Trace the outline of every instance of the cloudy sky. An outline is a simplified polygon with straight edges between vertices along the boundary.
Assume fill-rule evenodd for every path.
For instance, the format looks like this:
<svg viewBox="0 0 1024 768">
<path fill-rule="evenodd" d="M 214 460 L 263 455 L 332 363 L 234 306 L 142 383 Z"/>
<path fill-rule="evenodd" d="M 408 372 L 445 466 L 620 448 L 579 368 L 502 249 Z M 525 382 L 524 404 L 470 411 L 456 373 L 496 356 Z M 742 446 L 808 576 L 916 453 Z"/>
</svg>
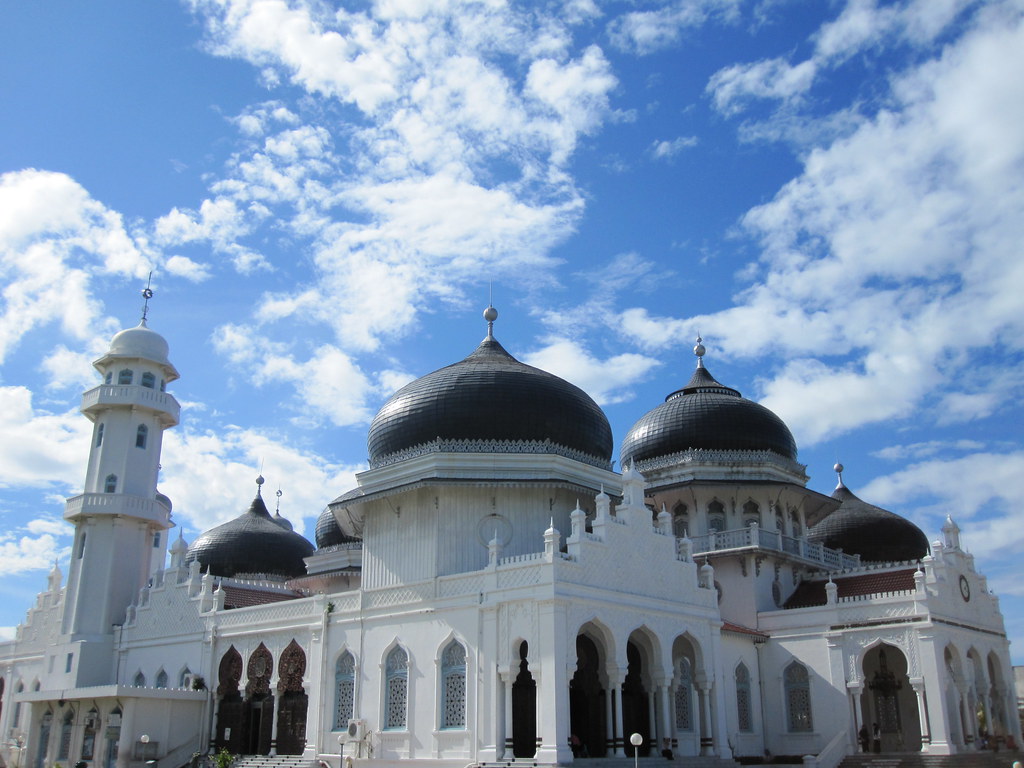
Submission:
<svg viewBox="0 0 1024 768">
<path fill-rule="evenodd" d="M 64 562 L 72 536 L 62 520 L 62 499 L 81 490 L 90 424 L 77 412 L 80 393 L 98 381 L 91 366 L 116 330 L 138 323 L 146 275 L 154 273 L 150 326 L 167 337 L 181 379 L 171 388 L 183 406 L 182 423 L 165 438 L 161 484 L 186 539 L 246 509 L 261 465 L 270 489 L 281 488 L 281 512 L 310 537 L 317 513 L 364 468 L 366 425 L 399 385 L 467 355 L 483 336 L 489 290 L 500 313 L 495 334 L 514 355 L 578 383 L 606 408 L 618 443 L 633 422 L 689 378 L 698 329 L 715 377 L 779 412 L 794 432 L 814 490 L 832 492 L 836 459 L 846 464 L 845 481 L 861 498 L 913 518 L 933 540 L 950 513 L 1002 601 L 1017 663 L 1024 663 L 1024 586 L 1017 554 L 1024 548 L 1024 408 L 1024 77 L 1024 3 L 1019 0 L 812 0 L 551 0 L 381 0 L 340 5 L 324 0 L 96 0 L 87 4 L 40 0 L 0 6 L 0 441 L 0 627 L 18 624 L 54 558 Z"/>
</svg>

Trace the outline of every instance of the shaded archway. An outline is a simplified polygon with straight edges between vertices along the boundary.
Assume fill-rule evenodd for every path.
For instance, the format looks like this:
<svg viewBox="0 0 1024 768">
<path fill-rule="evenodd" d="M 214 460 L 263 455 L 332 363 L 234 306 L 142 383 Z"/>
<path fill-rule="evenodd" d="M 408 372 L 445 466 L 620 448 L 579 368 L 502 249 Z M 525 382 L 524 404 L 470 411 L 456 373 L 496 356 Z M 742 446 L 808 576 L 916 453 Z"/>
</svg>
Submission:
<svg viewBox="0 0 1024 768">
<path fill-rule="evenodd" d="M 644 656 L 638 643 L 631 638 L 626 647 L 627 663 L 627 670 L 622 687 L 622 716 L 624 745 L 627 756 L 633 757 L 638 748 L 640 757 L 649 755 L 652 736 L 650 711 L 651 702 L 646 679 L 647 674 Z M 630 736 L 635 733 L 641 734 L 643 741 L 642 745 L 636 749 L 630 742 Z"/>
<path fill-rule="evenodd" d="M 697 674 L 700 667 L 699 648 L 688 636 L 680 636 L 673 642 L 673 675 L 671 695 L 672 717 L 673 747 L 677 753 L 683 756 L 698 756 L 701 751 L 701 724 L 702 716 L 699 697 L 696 688 Z"/>
<path fill-rule="evenodd" d="M 862 721 L 873 735 L 876 723 L 880 737 L 878 747 L 882 752 L 915 752 L 921 749 L 920 721 L 916 695 L 909 682 L 907 659 L 901 650 L 894 646 L 883 643 L 865 652 L 862 667 L 867 690 L 862 699 Z"/>
<path fill-rule="evenodd" d="M 512 686 L 512 740 L 513 756 L 517 758 L 533 757 L 536 753 L 537 745 L 536 702 L 536 683 L 529 669 L 528 658 L 528 644 L 524 640 L 519 647 L 519 656 L 518 673 Z"/>
<path fill-rule="evenodd" d="M 48 711 L 43 714 L 41 721 L 39 735 L 39 740 L 36 753 L 35 768 L 44 768 L 50 738 L 53 719 L 53 715 L 52 711 Z"/>
<path fill-rule="evenodd" d="M 260 643 L 249 659 L 247 666 L 247 675 L 245 709 L 245 754 L 269 754 L 271 747 L 273 724 L 274 698 L 270 688 L 270 680 L 273 670 L 273 658 L 264 644 Z"/>
<path fill-rule="evenodd" d="M 233 645 L 223 655 L 218 668 L 218 685 L 216 691 L 219 701 L 217 712 L 217 722 L 214 742 L 217 749 L 225 749 L 234 754 L 239 754 L 243 751 L 244 737 L 244 704 L 240 694 L 239 687 L 242 671 L 242 657 Z"/>
<path fill-rule="evenodd" d="M 278 687 L 279 696 L 277 732 L 277 752 L 281 755 L 299 755 L 304 751 L 308 697 L 302 685 L 306 667 L 306 654 L 293 638 L 282 654 L 280 662 L 280 679 Z"/>
<path fill-rule="evenodd" d="M 592 638 L 581 633 L 576 639 L 576 649 L 577 661 L 576 670 L 570 683 L 570 713 L 571 733 L 577 737 L 579 744 L 573 743 L 574 754 L 579 757 L 602 757 L 606 755 L 608 733 L 606 712 L 607 696 L 602 674 L 604 654 Z"/>
</svg>

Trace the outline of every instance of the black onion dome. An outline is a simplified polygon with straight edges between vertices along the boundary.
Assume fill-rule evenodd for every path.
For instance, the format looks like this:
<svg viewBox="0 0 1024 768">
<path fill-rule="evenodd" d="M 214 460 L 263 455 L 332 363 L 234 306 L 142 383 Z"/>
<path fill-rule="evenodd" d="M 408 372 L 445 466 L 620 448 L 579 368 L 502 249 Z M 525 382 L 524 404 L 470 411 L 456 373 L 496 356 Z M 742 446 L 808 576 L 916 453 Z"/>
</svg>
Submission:
<svg viewBox="0 0 1024 768">
<path fill-rule="evenodd" d="M 613 445 L 610 425 L 603 411 L 583 390 L 554 375 L 516 360 L 489 334 L 474 352 L 460 362 L 444 367 L 406 385 L 388 400 L 374 418 L 368 434 L 368 451 L 371 464 L 388 456 L 436 440 L 549 441 L 554 445 L 610 462 Z"/>
<path fill-rule="evenodd" d="M 315 538 L 317 549 L 323 549 L 337 545 L 353 542 L 358 540 L 343 533 L 330 508 L 325 508 L 318 518 L 315 529 Z"/>
<path fill-rule="evenodd" d="M 314 548 L 304 537 L 279 525 L 269 513 L 262 498 L 258 493 L 247 512 L 232 520 L 204 533 L 191 544 L 186 555 L 186 562 L 198 561 L 203 571 L 209 571 L 212 575 L 228 577 L 243 574 L 263 574 L 288 578 L 306 575 L 304 558 L 314 553 Z"/>
<path fill-rule="evenodd" d="M 859 554 L 863 562 L 885 562 L 914 561 L 923 558 L 928 552 L 928 538 L 915 524 L 897 514 L 875 506 L 861 500 L 840 482 L 831 497 L 842 502 L 839 507 L 808 531 L 808 540 L 832 549 L 840 549 L 847 554 Z"/>
<path fill-rule="evenodd" d="M 760 404 L 742 397 L 739 391 L 720 384 L 699 361 L 697 368 L 686 386 L 668 396 L 665 402 L 650 411 L 635 423 L 626 435 L 620 454 L 620 465 L 624 467 L 631 463 L 694 449 L 718 450 L 770 451 L 794 461 L 797 456 L 797 448 L 790 430 L 778 416 Z"/>
</svg>

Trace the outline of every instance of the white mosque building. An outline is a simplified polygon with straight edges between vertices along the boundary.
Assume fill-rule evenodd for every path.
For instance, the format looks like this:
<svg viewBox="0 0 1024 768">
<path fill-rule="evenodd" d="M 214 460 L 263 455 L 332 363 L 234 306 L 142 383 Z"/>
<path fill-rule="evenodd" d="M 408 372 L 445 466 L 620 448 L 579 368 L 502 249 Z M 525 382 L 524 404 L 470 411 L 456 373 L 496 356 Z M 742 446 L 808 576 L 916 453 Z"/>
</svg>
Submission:
<svg viewBox="0 0 1024 768">
<path fill-rule="evenodd" d="M 13 640 L 0 645 L 0 759 L 17 768 L 140 768 L 147 760 L 175 768 L 199 752 L 224 747 L 236 754 L 292 755 L 335 768 L 412 761 L 441 768 L 526 761 L 531 766 L 670 752 L 675 762 L 758 761 L 802 755 L 827 768 L 860 749 L 858 736 L 866 726 L 871 749 L 946 755 L 1021 744 L 1008 642 L 998 604 L 949 519 L 933 544 L 908 520 L 859 500 L 841 481 L 831 497 L 811 491 L 790 430 L 776 415 L 717 381 L 703 364 L 705 350 L 698 340 L 694 376 L 636 423 L 621 443 L 620 473 L 612 470 L 613 440 L 607 417 L 583 390 L 509 356 L 492 334 L 497 311 L 487 308 L 488 335 L 468 357 L 406 385 L 383 406 L 368 431 L 369 469 L 357 476 L 357 486 L 330 501 L 317 523 L 315 547 L 269 511 L 258 489 L 249 511 L 187 543 L 171 536 L 171 501 L 156 489 L 163 433 L 179 421 L 179 405 L 167 388 L 178 378 L 163 337 L 142 324 L 118 333 L 96 365 L 102 383 L 83 394 L 82 413 L 95 425 L 83 493 L 67 500 L 65 518 L 75 531 L 67 580 L 56 566 Z"/>
</svg>

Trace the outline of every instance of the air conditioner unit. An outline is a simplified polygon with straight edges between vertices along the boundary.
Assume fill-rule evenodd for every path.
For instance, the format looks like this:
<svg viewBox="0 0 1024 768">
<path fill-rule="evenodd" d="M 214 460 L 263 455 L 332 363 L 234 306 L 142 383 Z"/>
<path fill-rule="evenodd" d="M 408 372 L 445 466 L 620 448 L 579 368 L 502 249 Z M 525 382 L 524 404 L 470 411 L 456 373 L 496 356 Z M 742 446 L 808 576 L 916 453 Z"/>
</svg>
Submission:
<svg viewBox="0 0 1024 768">
<path fill-rule="evenodd" d="M 351 719 L 348 721 L 347 736 L 347 741 L 364 741 L 366 734 L 366 721 L 362 719 Z"/>
<path fill-rule="evenodd" d="M 184 675 L 182 679 L 182 688 L 188 690 L 192 690 L 193 686 L 193 682 L 196 676 L 190 673 Z"/>
<path fill-rule="evenodd" d="M 97 717 L 94 715 L 87 715 L 84 719 L 84 727 L 87 729 L 95 729 L 97 726 Z"/>
<path fill-rule="evenodd" d="M 121 727 L 121 714 L 112 714 L 108 716 L 107 723 L 108 727 Z"/>
</svg>

